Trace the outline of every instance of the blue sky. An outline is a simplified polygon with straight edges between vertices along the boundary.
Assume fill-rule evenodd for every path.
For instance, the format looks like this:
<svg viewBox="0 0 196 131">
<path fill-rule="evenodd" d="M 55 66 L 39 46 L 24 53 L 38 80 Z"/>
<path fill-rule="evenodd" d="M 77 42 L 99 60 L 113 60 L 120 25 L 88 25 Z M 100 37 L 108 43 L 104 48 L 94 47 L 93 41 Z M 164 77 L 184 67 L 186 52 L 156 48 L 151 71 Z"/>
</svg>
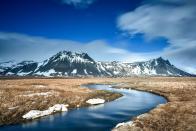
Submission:
<svg viewBox="0 0 196 131">
<path fill-rule="evenodd" d="M 80 7 L 80 4 L 78 7 L 67 5 L 69 4 L 63 4 L 63 1 L 59 0 L 1 0 L 0 23 L 0 30 L 4 32 L 14 32 L 26 34 L 34 36 L 43 36 L 49 38 L 62 39 L 66 39 L 73 40 L 81 42 L 87 42 L 98 39 L 103 39 L 109 41 L 111 46 L 116 46 L 120 48 L 127 48 L 132 51 L 142 51 L 148 52 L 153 51 L 160 50 L 168 44 L 163 39 L 159 40 L 150 41 L 146 42 L 142 35 L 137 35 L 133 38 L 129 38 L 128 36 L 123 36 L 121 31 L 116 27 L 116 23 L 118 16 L 128 11 L 133 10 L 140 5 L 142 1 L 136 0 L 119 0 L 112 0 L 112 5 L 110 0 L 98 0 L 93 3 L 87 7 Z M 127 44 L 122 46 L 117 44 L 113 44 L 119 41 L 126 41 Z M 157 42 L 160 44 L 152 44 Z"/>
<path fill-rule="evenodd" d="M 196 68 L 194 63 L 196 60 L 190 62 L 190 59 L 194 58 L 196 50 L 196 37 L 192 34 L 196 33 L 195 28 L 196 17 L 193 15 L 196 11 L 196 2 L 193 0 L 176 0 L 172 1 L 166 0 L 0 0 L 0 61 L 5 61 L 11 59 L 18 61 L 25 59 L 42 60 L 61 50 L 69 50 L 85 52 L 89 53 L 95 60 L 116 60 L 128 62 L 131 62 L 139 60 L 145 60 L 162 56 L 172 61 L 173 63 L 181 68 L 190 72 L 195 72 Z"/>
</svg>

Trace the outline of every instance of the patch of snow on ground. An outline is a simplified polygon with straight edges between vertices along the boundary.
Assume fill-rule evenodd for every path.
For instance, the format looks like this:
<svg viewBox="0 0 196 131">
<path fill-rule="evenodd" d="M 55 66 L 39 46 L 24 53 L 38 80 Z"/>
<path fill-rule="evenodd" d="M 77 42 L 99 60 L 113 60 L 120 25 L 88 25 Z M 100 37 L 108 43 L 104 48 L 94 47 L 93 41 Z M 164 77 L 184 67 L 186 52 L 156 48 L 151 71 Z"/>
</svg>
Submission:
<svg viewBox="0 0 196 131">
<path fill-rule="evenodd" d="M 130 125 L 134 122 L 131 121 L 126 122 L 118 123 L 115 128 L 116 128 L 126 125 Z"/>
<path fill-rule="evenodd" d="M 61 112 L 66 111 L 68 111 L 67 107 L 69 106 L 67 105 L 61 104 L 57 104 L 53 106 L 48 108 L 48 109 L 43 111 L 37 110 L 32 110 L 27 113 L 21 117 L 25 118 L 23 119 L 33 119 L 48 115 L 49 115 L 55 112 L 58 112 L 63 111 Z"/>
<path fill-rule="evenodd" d="M 139 118 L 143 118 L 149 116 L 147 115 L 149 114 L 146 113 L 142 114 L 136 117 Z"/>
<path fill-rule="evenodd" d="M 94 99 L 90 99 L 85 102 L 92 105 L 102 104 L 106 102 L 105 101 L 104 99 L 96 98 L 92 98 Z"/>
</svg>

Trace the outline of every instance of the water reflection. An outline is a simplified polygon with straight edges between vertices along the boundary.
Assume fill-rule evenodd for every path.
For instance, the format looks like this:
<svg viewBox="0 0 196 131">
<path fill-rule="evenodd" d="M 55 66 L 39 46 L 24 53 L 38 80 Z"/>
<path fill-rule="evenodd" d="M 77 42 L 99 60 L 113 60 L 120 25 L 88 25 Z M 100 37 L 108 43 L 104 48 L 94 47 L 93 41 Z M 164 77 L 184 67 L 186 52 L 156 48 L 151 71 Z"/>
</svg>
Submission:
<svg viewBox="0 0 196 131">
<path fill-rule="evenodd" d="M 22 124 L 22 128 L 23 128 L 36 127 L 38 122 L 36 121 L 31 121 L 33 122 L 24 123 Z"/>
<path fill-rule="evenodd" d="M 94 105 L 89 107 L 88 109 L 91 110 L 96 110 L 102 108 L 104 108 L 104 104 L 99 104 L 101 105 Z"/>
</svg>

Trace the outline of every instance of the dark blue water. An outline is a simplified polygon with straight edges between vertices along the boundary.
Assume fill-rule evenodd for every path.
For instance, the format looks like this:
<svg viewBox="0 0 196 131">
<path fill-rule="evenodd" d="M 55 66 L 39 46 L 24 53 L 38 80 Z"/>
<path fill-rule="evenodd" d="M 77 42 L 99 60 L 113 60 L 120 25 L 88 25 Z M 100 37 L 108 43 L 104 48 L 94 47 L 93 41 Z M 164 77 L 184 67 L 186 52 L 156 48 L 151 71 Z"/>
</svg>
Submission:
<svg viewBox="0 0 196 131">
<path fill-rule="evenodd" d="M 165 98 L 157 95 L 146 92 L 138 91 L 135 90 L 119 89 L 110 88 L 112 87 L 109 85 L 88 85 L 88 88 L 93 88 L 97 90 L 108 90 L 114 92 L 122 93 L 124 96 L 114 101 L 110 102 L 100 105 L 82 108 L 77 109 L 66 112 L 60 113 L 42 118 L 43 119 L 33 121 L 26 124 L 21 124 L 10 126 L 1 127 L 0 130 L 3 131 L 27 131 L 32 130 L 41 131 L 45 130 L 68 131 L 108 131 L 115 127 L 118 123 L 130 120 L 134 117 L 149 111 L 150 110 L 155 107 L 159 104 L 165 103 L 167 102 Z"/>
</svg>

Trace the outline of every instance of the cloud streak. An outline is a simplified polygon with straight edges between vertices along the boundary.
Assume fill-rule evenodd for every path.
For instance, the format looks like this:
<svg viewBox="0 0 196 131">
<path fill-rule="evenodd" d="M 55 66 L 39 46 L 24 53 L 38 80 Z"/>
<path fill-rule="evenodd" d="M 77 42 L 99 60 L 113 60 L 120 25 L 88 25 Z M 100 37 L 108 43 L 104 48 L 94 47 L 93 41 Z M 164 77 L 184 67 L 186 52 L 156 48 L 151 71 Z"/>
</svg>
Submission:
<svg viewBox="0 0 196 131">
<path fill-rule="evenodd" d="M 65 4 L 72 5 L 77 8 L 86 8 L 87 7 L 96 1 L 97 0 L 61 0 L 61 2 Z"/>
<path fill-rule="evenodd" d="M 124 14 L 119 17 L 117 22 L 118 24 L 118 28 L 123 31 L 128 33 L 130 36 L 134 36 L 135 34 L 142 33 L 144 34 L 147 40 L 152 39 L 159 37 L 163 37 L 167 39 L 170 44 L 169 46 L 165 48 L 163 52 L 160 52 L 161 55 L 166 57 L 170 59 L 182 68 L 191 68 L 193 72 L 196 70 L 196 60 L 194 57 L 196 56 L 195 52 L 196 52 L 196 15 L 196 2 L 192 0 L 177 0 L 173 1 L 165 0 L 149 0 L 144 4 L 137 8 L 133 11 L 128 12 Z"/>
<path fill-rule="evenodd" d="M 16 60 L 16 61 L 29 60 L 41 61 L 48 58 L 58 52 L 62 50 L 66 50 L 80 52 L 85 52 L 89 54 L 90 56 L 96 60 L 101 61 L 114 61 L 112 60 L 123 61 L 132 62 L 138 60 L 146 60 L 150 58 L 154 58 L 155 56 L 150 53 L 140 54 L 134 52 L 130 52 L 126 50 L 109 46 L 109 45 L 110 44 L 103 40 L 95 40 L 90 42 L 84 43 L 68 40 L 53 39 L 49 39 L 44 37 L 38 37 L 21 34 L 15 33 L 10 33 L 0 32 L 0 51 L 1 61 Z"/>
</svg>

